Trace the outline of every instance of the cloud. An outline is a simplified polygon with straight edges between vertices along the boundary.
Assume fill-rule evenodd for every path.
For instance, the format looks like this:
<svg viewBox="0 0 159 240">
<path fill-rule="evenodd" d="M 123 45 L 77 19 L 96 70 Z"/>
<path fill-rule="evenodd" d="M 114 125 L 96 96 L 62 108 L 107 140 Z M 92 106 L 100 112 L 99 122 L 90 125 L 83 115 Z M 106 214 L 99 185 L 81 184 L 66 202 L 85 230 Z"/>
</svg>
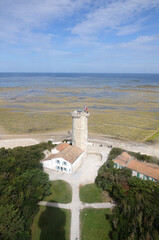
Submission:
<svg viewBox="0 0 159 240">
<path fill-rule="evenodd" d="M 142 17 L 142 12 L 149 11 L 155 7 L 159 7 L 159 1 L 157 0 L 117 0 L 119 1 L 114 1 L 98 8 L 91 12 L 87 14 L 87 15 L 83 21 L 82 21 L 72 28 L 72 33 L 78 35 L 82 37 L 86 35 L 91 35 L 96 34 L 100 31 L 105 31 L 116 30 L 120 27 L 118 35 L 119 34 L 126 34 L 137 31 L 140 27 L 138 23 L 136 23 L 136 22 L 140 22 L 142 18 L 144 19 L 145 18 L 144 13 Z M 133 27 L 132 31 L 127 29 L 129 29 L 129 27 Z M 135 25 L 134 24 L 135 21 Z"/>
<path fill-rule="evenodd" d="M 22 0 L 24 1 L 18 0 L 5 0 L 7 1 L 2 0 L 0 3 L 0 16 L 9 20 L 12 20 L 11 24 L 18 21 L 20 26 L 21 24 L 25 27 L 29 26 L 30 27 L 38 26 L 39 24 L 41 25 L 44 20 L 44 25 L 50 18 L 53 19 L 60 18 L 73 13 L 74 11 L 78 10 L 82 7 L 87 3 L 90 1 L 88 0 L 52 0 Z"/>
<path fill-rule="evenodd" d="M 61 19 L 65 20 L 65 17 L 72 16 L 74 13 L 88 4 L 90 0 L 33 0 L 1 0 L 0 3 L 0 40 L 3 40 L 15 43 L 18 38 L 29 33 L 35 33 L 45 31 L 49 28 L 49 24 L 53 24 L 54 21 L 57 20 L 61 21 Z"/>
<path fill-rule="evenodd" d="M 157 46 L 158 48 L 158 45 L 159 35 L 152 35 L 150 36 L 146 35 L 144 36 L 140 36 L 135 39 L 125 43 L 118 44 L 119 47 L 127 48 L 131 48 L 140 49 L 142 50 L 142 48 L 147 49 L 151 49 L 155 47 Z M 155 42 L 157 43 L 156 46 L 155 46 Z M 152 43 L 153 41 L 153 45 L 151 45 Z"/>
</svg>

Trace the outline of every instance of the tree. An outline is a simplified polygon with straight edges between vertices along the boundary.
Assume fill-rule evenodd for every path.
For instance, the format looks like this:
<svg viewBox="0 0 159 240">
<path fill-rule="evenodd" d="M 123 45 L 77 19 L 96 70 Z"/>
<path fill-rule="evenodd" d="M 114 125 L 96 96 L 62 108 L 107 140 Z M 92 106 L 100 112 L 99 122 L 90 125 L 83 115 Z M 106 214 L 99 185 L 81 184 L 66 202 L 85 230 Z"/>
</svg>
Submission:
<svg viewBox="0 0 159 240">
<path fill-rule="evenodd" d="M 0 206 L 0 235 L 2 239 L 9 240 L 21 240 L 22 233 L 24 232 L 24 221 L 22 217 L 20 217 L 20 213 L 17 208 L 13 205 L 8 205 L 4 206 Z"/>
</svg>

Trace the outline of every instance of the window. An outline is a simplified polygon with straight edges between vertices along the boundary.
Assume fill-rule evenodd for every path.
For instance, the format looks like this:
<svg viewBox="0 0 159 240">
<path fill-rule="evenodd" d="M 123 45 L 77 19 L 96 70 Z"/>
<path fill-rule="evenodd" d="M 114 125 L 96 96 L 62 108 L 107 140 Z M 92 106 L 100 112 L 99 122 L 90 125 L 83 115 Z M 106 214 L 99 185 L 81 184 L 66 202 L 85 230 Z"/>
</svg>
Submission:
<svg viewBox="0 0 159 240">
<path fill-rule="evenodd" d="M 149 180 L 149 176 L 146 176 L 146 179 Z"/>
<path fill-rule="evenodd" d="M 117 163 L 115 163 L 115 168 L 117 168 Z"/>
<path fill-rule="evenodd" d="M 140 178 L 140 173 L 137 173 L 137 177 Z"/>
<path fill-rule="evenodd" d="M 64 170 L 65 171 L 67 172 L 67 169 L 65 167 Z"/>
<path fill-rule="evenodd" d="M 64 160 L 63 163 L 63 165 L 67 166 L 67 164 Z"/>
<path fill-rule="evenodd" d="M 57 162 L 55 163 L 60 164 L 60 161 L 58 160 L 55 161 Z"/>
<path fill-rule="evenodd" d="M 60 167 L 58 166 L 55 167 L 57 168 L 55 169 L 60 170 Z"/>
</svg>

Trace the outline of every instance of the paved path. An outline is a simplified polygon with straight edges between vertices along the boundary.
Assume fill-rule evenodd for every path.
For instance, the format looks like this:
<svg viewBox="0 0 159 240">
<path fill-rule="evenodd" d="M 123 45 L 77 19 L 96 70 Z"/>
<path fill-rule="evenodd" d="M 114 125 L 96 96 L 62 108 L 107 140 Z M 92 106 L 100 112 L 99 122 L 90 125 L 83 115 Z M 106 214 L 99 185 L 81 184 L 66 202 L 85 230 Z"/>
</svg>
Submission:
<svg viewBox="0 0 159 240">
<path fill-rule="evenodd" d="M 80 210 L 86 208 L 94 208 L 96 209 L 101 208 L 99 209 L 106 208 L 111 208 L 115 205 L 108 202 L 104 203 L 86 203 L 80 202 L 78 205 L 78 206 Z M 74 208 L 74 204 L 72 202 L 67 204 L 63 204 L 55 202 L 56 203 L 52 202 L 41 201 L 40 200 L 39 205 L 44 206 L 46 206 L 60 208 L 73 210 Z M 76 203 L 76 207 L 77 209 L 77 205 Z"/>
<path fill-rule="evenodd" d="M 55 207 L 67 209 L 71 210 L 71 238 L 69 239 L 73 240 L 80 239 L 80 210 L 84 209 L 85 208 L 93 208 L 97 209 L 108 208 L 112 208 L 114 205 L 110 203 L 91 203 L 93 204 L 84 203 L 80 202 L 78 197 L 77 197 L 79 192 L 79 188 L 78 188 L 74 186 L 73 193 L 74 193 L 73 195 L 72 202 L 67 204 L 63 204 L 57 203 L 47 202 L 43 201 L 39 202 L 39 205 L 44 206 Z"/>
<path fill-rule="evenodd" d="M 79 198 L 79 189 L 81 185 L 84 185 L 90 183 L 94 183 L 98 170 L 103 163 L 107 160 L 108 153 L 111 150 L 105 147 L 99 147 L 99 145 L 95 146 L 89 146 L 87 155 L 83 162 L 83 163 L 79 170 L 75 173 L 70 175 L 65 173 L 52 171 L 54 170 L 45 169 L 45 172 L 49 174 L 49 179 L 52 180 L 63 180 L 69 183 L 72 187 L 72 202 L 68 204 L 51 203 L 47 202 L 40 202 L 39 204 L 44 206 L 57 207 L 63 208 L 72 210 L 71 211 L 71 235 L 70 240 L 80 239 L 80 210 L 87 207 L 92 208 L 109 208 L 113 207 L 113 205 L 109 203 L 105 203 L 87 204 L 81 202 Z"/>
</svg>

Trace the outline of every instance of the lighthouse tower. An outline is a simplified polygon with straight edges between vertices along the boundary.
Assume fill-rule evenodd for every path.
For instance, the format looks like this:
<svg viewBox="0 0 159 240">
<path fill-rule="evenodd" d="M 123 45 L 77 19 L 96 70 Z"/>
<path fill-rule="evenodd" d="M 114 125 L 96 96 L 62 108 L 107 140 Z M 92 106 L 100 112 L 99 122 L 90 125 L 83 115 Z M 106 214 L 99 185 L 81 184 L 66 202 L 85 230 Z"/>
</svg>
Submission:
<svg viewBox="0 0 159 240">
<path fill-rule="evenodd" d="M 84 110 L 76 110 L 72 112 L 71 111 L 72 119 L 72 145 L 76 146 L 80 148 L 84 151 L 88 150 L 87 149 L 88 135 L 88 118 L 89 114 L 88 111 Z"/>
</svg>

